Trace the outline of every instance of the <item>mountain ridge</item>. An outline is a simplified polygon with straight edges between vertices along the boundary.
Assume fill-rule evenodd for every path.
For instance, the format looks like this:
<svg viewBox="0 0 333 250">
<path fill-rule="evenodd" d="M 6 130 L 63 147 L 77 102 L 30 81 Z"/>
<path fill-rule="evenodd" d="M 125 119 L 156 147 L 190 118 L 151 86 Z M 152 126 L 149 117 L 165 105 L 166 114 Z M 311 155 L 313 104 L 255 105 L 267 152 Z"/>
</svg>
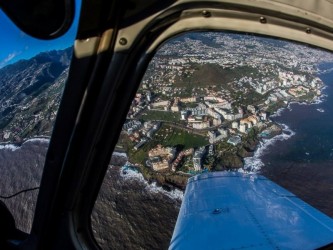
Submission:
<svg viewBox="0 0 333 250">
<path fill-rule="evenodd" d="M 0 69 L 0 142 L 21 142 L 24 138 L 28 138 L 39 135 L 50 135 L 60 101 L 64 85 L 67 79 L 69 66 L 71 61 L 73 46 L 63 50 L 53 50 L 40 53 L 29 59 L 25 59 L 4 67 Z"/>
</svg>

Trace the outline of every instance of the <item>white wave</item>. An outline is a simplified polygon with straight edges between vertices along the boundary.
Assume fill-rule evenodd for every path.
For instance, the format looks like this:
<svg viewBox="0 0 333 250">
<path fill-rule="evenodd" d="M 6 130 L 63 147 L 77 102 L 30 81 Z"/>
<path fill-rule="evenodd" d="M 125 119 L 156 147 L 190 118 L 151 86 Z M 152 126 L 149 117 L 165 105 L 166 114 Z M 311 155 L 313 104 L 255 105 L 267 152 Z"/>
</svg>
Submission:
<svg viewBox="0 0 333 250">
<path fill-rule="evenodd" d="M 49 138 L 35 137 L 37 138 L 32 138 L 25 141 L 23 144 L 31 142 L 37 142 L 48 143 L 50 142 L 50 138 Z"/>
<path fill-rule="evenodd" d="M 182 200 L 184 195 L 183 191 L 180 190 L 175 188 L 174 190 L 168 191 L 164 190 L 162 187 L 157 186 L 157 184 L 158 183 L 154 182 L 153 183 L 147 186 L 146 189 L 153 193 L 161 193 L 167 196 L 172 199 L 175 199 Z"/>
<path fill-rule="evenodd" d="M 8 150 L 15 151 L 20 148 L 20 147 L 13 144 L 3 144 L 1 145 L 0 146 L 0 150 L 3 149 Z"/>
<path fill-rule="evenodd" d="M 282 141 L 287 140 L 291 137 L 295 135 L 295 132 L 290 129 L 287 125 L 283 124 L 279 124 L 282 128 L 282 133 L 270 139 L 263 139 L 260 143 L 252 157 L 248 157 L 244 158 L 244 167 L 243 171 L 250 173 L 255 173 L 259 171 L 264 165 L 264 164 L 261 159 L 262 156 L 268 152 L 269 147 L 275 143 L 277 141 Z"/>
<path fill-rule="evenodd" d="M 286 109 L 284 107 L 279 109 L 273 114 L 269 116 L 271 117 L 276 117 L 281 116 L 282 112 Z M 288 105 L 288 109 L 290 109 L 290 102 Z"/>
<path fill-rule="evenodd" d="M 120 170 L 120 175 L 122 178 L 130 180 L 131 179 L 135 179 L 143 182 L 147 182 L 148 183 L 144 178 L 142 174 L 134 170 L 124 167 L 123 166 Z"/>
<path fill-rule="evenodd" d="M 324 102 L 328 96 L 327 94 L 323 94 L 323 91 L 327 89 L 328 86 L 324 85 L 326 86 L 324 86 L 321 88 L 321 92 L 320 96 L 315 97 L 312 102 L 312 104 L 320 104 Z"/>
<path fill-rule="evenodd" d="M 321 108 L 319 108 L 315 110 L 317 110 L 317 111 L 322 113 L 326 111 L 325 110 Z"/>
<path fill-rule="evenodd" d="M 175 199 L 182 200 L 184 195 L 183 191 L 179 190 L 180 189 L 175 189 L 171 191 L 167 191 L 165 190 L 161 187 L 157 186 L 156 182 L 151 183 L 151 184 L 146 180 L 144 178 L 142 174 L 134 170 L 127 168 L 124 172 L 125 167 L 120 168 L 120 175 L 123 179 L 127 180 L 131 180 L 135 179 L 135 180 L 139 181 L 145 185 L 145 189 L 150 192 L 153 193 L 158 193 L 163 194 L 167 196 L 172 199 Z"/>
<path fill-rule="evenodd" d="M 323 103 L 326 99 L 327 95 L 325 94 L 322 95 L 318 97 L 314 98 L 313 102 L 310 104 L 314 104 L 317 105 Z"/>
<path fill-rule="evenodd" d="M 28 139 L 22 143 L 22 145 L 19 146 L 11 143 L 5 144 L 0 144 L 0 151 L 1 149 L 15 151 L 21 148 L 23 144 L 24 144 L 32 142 L 36 142 L 36 141 L 44 143 L 49 143 L 50 141 L 50 139 L 48 138 L 41 138 L 43 137 L 37 138 L 38 137 L 34 138 Z"/>
<path fill-rule="evenodd" d="M 118 152 L 114 151 L 112 154 L 112 156 L 116 156 L 128 158 L 126 153 L 124 152 Z"/>
<path fill-rule="evenodd" d="M 306 105 L 317 105 L 322 103 L 326 100 L 324 99 L 328 96 L 326 94 L 322 94 L 322 95 L 313 99 L 314 100 L 309 103 L 307 102 L 299 102 L 295 101 L 289 102 L 286 108 L 284 107 L 283 107 L 279 109 L 273 114 L 269 117 L 277 117 L 281 116 L 284 110 L 287 109 L 290 111 L 292 111 L 292 109 L 291 105 L 296 104 L 301 106 Z"/>
<path fill-rule="evenodd" d="M 314 104 L 321 104 L 322 103 L 327 99 L 328 95 L 326 94 L 321 94 L 321 95 L 315 98 L 314 99 Z"/>
</svg>

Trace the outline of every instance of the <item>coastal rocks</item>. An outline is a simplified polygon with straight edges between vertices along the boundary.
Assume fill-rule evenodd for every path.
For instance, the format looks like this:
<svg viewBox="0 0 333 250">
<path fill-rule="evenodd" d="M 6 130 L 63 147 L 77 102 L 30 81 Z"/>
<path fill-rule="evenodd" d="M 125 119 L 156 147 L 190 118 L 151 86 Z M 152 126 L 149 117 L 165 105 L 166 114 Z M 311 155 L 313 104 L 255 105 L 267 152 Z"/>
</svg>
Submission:
<svg viewBox="0 0 333 250">
<path fill-rule="evenodd" d="M 174 187 L 176 187 L 180 189 L 185 190 L 185 188 L 187 184 L 188 176 L 185 176 L 177 174 L 173 174 L 165 177 L 167 178 L 165 178 L 166 183 L 170 184 Z"/>
<path fill-rule="evenodd" d="M 218 171 L 234 169 L 242 168 L 243 166 L 243 162 L 242 157 L 238 156 L 238 155 L 231 152 L 227 152 L 217 159 L 215 170 Z"/>
<path fill-rule="evenodd" d="M 259 142 L 259 140 L 255 138 L 251 138 L 253 139 L 249 139 L 243 144 L 243 148 L 248 154 L 245 156 L 242 157 L 248 157 L 253 155 L 253 153 L 256 149 Z"/>
<path fill-rule="evenodd" d="M 168 172 L 162 173 L 152 171 L 144 167 L 139 167 L 140 171 L 143 175 L 146 180 L 151 183 L 155 181 L 158 185 L 163 187 L 169 190 L 170 189 L 179 188 L 177 189 L 185 190 L 185 189 L 189 175 L 176 174 Z"/>
<path fill-rule="evenodd" d="M 126 164 L 124 163 L 126 163 L 128 159 L 126 154 L 116 153 L 114 153 L 111 158 L 110 164 L 116 166 L 122 166 Z"/>
<path fill-rule="evenodd" d="M 254 152 L 253 154 L 255 147 L 254 149 L 246 147 L 242 147 L 238 149 L 237 154 L 239 156 L 242 158 L 249 157 L 253 156 Z"/>
<path fill-rule="evenodd" d="M 279 125 L 275 124 L 272 124 L 271 126 L 261 132 L 259 135 L 261 138 L 269 139 L 274 137 L 282 133 L 282 129 Z"/>
</svg>

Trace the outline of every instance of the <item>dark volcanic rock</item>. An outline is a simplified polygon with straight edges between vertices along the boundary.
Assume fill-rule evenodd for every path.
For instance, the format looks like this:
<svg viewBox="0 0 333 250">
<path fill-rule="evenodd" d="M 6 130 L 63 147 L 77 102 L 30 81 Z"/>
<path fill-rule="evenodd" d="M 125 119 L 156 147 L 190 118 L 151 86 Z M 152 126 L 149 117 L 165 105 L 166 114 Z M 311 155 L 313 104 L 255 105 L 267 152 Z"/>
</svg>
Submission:
<svg viewBox="0 0 333 250">
<path fill-rule="evenodd" d="M 216 163 L 216 165 L 215 170 L 218 171 L 225 170 L 242 168 L 243 166 L 243 161 L 241 156 L 237 155 L 237 153 L 229 152 L 227 152 L 219 157 Z"/>
<path fill-rule="evenodd" d="M 259 142 L 257 139 L 252 139 L 250 140 L 251 139 L 247 140 L 244 144 L 244 149 L 249 152 L 253 152 L 255 151 L 257 146 Z"/>
<path fill-rule="evenodd" d="M 238 148 L 237 155 L 243 158 L 253 156 L 253 151 L 248 150 L 248 148 L 241 147 L 239 150 Z"/>
</svg>

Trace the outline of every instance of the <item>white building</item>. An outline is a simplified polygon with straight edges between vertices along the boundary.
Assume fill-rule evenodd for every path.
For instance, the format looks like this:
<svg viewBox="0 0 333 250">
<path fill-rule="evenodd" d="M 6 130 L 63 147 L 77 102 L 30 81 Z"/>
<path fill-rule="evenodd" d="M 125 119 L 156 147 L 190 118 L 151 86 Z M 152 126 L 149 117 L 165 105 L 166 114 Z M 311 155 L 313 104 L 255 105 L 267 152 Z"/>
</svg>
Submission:
<svg viewBox="0 0 333 250">
<path fill-rule="evenodd" d="M 245 133 L 246 133 L 247 125 L 245 124 L 240 124 L 239 129 L 240 132 Z"/>
<path fill-rule="evenodd" d="M 200 171 L 202 167 L 202 162 L 203 156 L 205 152 L 205 147 L 200 147 L 200 148 L 196 150 L 194 154 L 193 159 L 194 170 L 196 171 Z"/>
<path fill-rule="evenodd" d="M 232 121 L 232 128 L 237 129 L 238 127 L 238 122 L 234 121 L 233 123 Z"/>
<path fill-rule="evenodd" d="M 253 114 L 257 113 L 256 112 L 256 108 L 252 105 L 248 105 L 247 108 L 247 110 L 251 112 Z"/>
<path fill-rule="evenodd" d="M 210 121 L 205 121 L 207 122 L 203 122 L 193 123 L 193 128 L 196 129 L 200 129 L 209 128 L 210 126 Z"/>
<path fill-rule="evenodd" d="M 208 131 L 209 141 L 212 145 L 213 144 L 224 139 L 228 136 L 228 131 L 224 129 L 219 129 L 216 131 Z"/>
<path fill-rule="evenodd" d="M 162 107 L 169 106 L 170 105 L 170 101 L 158 101 L 160 102 L 156 102 L 151 104 L 153 108 L 154 107 Z"/>
<path fill-rule="evenodd" d="M 188 115 L 188 112 L 186 111 L 181 111 L 181 120 L 186 120 Z"/>
<path fill-rule="evenodd" d="M 213 119 L 213 126 L 217 126 L 222 124 L 222 120 L 220 119 Z"/>
<path fill-rule="evenodd" d="M 241 138 L 238 136 L 232 136 L 232 138 L 231 136 L 227 142 L 228 142 L 228 143 L 233 145 L 234 146 L 238 145 L 241 141 Z"/>
</svg>

